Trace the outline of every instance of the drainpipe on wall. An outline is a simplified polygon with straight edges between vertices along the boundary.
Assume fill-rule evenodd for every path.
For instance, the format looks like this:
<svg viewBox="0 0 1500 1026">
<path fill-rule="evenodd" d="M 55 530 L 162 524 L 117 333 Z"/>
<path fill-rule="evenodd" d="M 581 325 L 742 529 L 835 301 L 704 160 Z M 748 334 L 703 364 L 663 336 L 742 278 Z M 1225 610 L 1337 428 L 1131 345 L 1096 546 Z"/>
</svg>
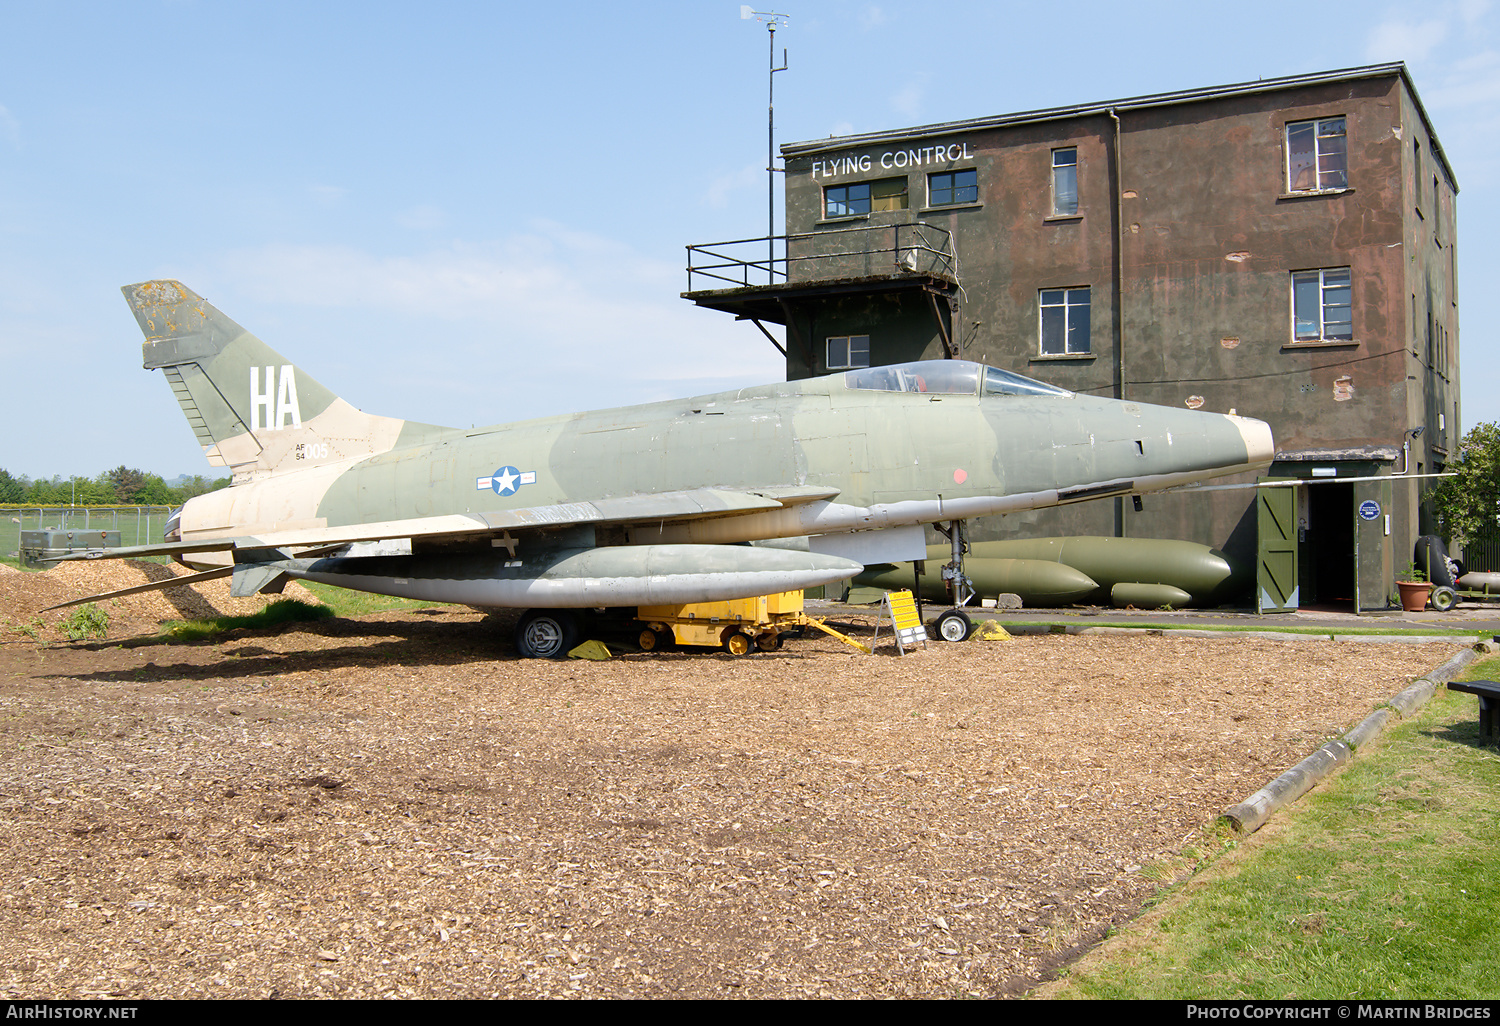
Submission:
<svg viewBox="0 0 1500 1026">
<path fill-rule="evenodd" d="M 1112 291 L 1115 307 L 1114 315 L 1116 363 L 1115 398 L 1125 399 L 1124 315 L 1122 286 L 1123 280 L 1123 259 L 1124 233 L 1121 161 L 1120 147 L 1121 137 L 1121 120 L 1113 107 L 1108 112 L 1114 126 L 1112 150 L 1113 154 L 1113 195 L 1115 210 L 1115 235 L 1114 258 L 1112 264 Z"/>
<path fill-rule="evenodd" d="M 1113 167 L 1112 183 L 1115 223 L 1115 236 L 1113 250 L 1111 291 L 1113 306 L 1115 365 L 1115 398 L 1123 400 L 1125 396 L 1124 315 L 1122 286 L 1124 233 L 1121 160 L 1120 150 L 1121 134 L 1121 120 L 1113 107 L 1107 112 L 1113 123 L 1112 159 Z M 1114 499 L 1115 533 L 1117 537 L 1126 537 L 1125 497 L 1121 496 Z"/>
<path fill-rule="evenodd" d="M 1407 476 L 1410 471 L 1410 450 L 1412 442 L 1423 433 L 1425 426 L 1419 426 L 1404 432 L 1402 446 L 1403 454 L 1403 469 L 1398 473 L 1394 473 L 1390 476 L 1394 478 Z"/>
</svg>

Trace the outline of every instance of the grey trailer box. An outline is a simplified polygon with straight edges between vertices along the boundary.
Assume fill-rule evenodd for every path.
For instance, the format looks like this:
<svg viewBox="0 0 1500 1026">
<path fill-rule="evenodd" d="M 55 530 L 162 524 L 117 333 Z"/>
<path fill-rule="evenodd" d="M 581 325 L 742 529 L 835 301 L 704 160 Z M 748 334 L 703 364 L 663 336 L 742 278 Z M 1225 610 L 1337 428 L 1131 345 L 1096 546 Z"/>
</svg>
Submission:
<svg viewBox="0 0 1500 1026">
<path fill-rule="evenodd" d="M 22 531 L 20 537 L 20 559 L 26 566 L 47 566 L 49 559 L 75 552 L 98 548 L 120 547 L 121 533 L 117 530 L 48 528 L 48 529 Z"/>
</svg>

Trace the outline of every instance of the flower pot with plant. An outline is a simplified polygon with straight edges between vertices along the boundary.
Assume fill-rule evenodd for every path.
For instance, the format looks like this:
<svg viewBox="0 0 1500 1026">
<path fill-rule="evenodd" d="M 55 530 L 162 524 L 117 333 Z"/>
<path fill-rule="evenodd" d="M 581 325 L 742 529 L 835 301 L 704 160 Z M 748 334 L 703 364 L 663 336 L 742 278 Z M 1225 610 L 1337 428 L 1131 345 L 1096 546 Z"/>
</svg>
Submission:
<svg viewBox="0 0 1500 1026">
<path fill-rule="evenodd" d="M 1397 579 L 1396 584 L 1400 593 L 1402 609 L 1407 612 L 1418 612 L 1426 609 L 1433 586 L 1424 571 L 1412 561 Z"/>
</svg>

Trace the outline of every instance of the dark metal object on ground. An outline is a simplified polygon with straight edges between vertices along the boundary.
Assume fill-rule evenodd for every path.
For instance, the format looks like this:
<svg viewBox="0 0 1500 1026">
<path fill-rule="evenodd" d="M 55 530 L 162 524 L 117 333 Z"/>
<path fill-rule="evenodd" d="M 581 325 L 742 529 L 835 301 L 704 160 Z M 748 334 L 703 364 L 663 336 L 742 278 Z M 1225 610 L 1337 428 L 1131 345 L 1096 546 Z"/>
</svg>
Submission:
<svg viewBox="0 0 1500 1026">
<path fill-rule="evenodd" d="M 95 548 L 118 548 L 121 543 L 121 531 L 115 530 L 60 528 L 47 528 L 38 530 L 25 530 L 20 532 L 19 556 L 24 565 L 35 567 L 45 567 L 57 557 L 73 552 L 85 551 Z"/>
<path fill-rule="evenodd" d="M 1479 697 L 1479 719 L 1481 736 L 1487 740 L 1500 742 L 1500 683 L 1492 680 L 1472 680 L 1461 682 L 1450 681 L 1446 684 L 1449 690 L 1475 694 Z"/>
</svg>

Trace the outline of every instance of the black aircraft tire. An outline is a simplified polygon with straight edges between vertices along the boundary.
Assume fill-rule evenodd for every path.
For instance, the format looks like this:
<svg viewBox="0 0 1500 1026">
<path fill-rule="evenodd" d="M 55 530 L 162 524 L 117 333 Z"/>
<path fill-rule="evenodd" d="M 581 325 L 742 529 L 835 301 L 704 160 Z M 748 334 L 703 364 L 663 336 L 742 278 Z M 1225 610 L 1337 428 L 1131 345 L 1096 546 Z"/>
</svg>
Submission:
<svg viewBox="0 0 1500 1026">
<path fill-rule="evenodd" d="M 526 658 L 544 658 L 561 659 L 578 644 L 580 633 L 577 617 L 569 610 L 529 610 L 518 622 L 515 633 L 515 644 L 518 654 Z"/>
<path fill-rule="evenodd" d="M 939 616 L 934 623 L 934 635 L 939 640 L 950 642 L 959 642 L 966 641 L 972 632 L 973 626 L 971 619 L 965 613 L 958 609 L 952 609 Z"/>
<path fill-rule="evenodd" d="M 1458 601 L 1458 597 L 1454 589 L 1446 586 L 1439 586 L 1432 591 L 1429 601 L 1433 609 L 1440 612 L 1446 612 L 1452 609 Z"/>
<path fill-rule="evenodd" d="M 1414 563 L 1418 570 L 1428 573 L 1430 582 L 1437 586 L 1454 587 L 1456 583 L 1446 564 L 1447 550 L 1441 538 L 1434 535 L 1424 535 L 1417 539 L 1414 555 Z"/>
</svg>

